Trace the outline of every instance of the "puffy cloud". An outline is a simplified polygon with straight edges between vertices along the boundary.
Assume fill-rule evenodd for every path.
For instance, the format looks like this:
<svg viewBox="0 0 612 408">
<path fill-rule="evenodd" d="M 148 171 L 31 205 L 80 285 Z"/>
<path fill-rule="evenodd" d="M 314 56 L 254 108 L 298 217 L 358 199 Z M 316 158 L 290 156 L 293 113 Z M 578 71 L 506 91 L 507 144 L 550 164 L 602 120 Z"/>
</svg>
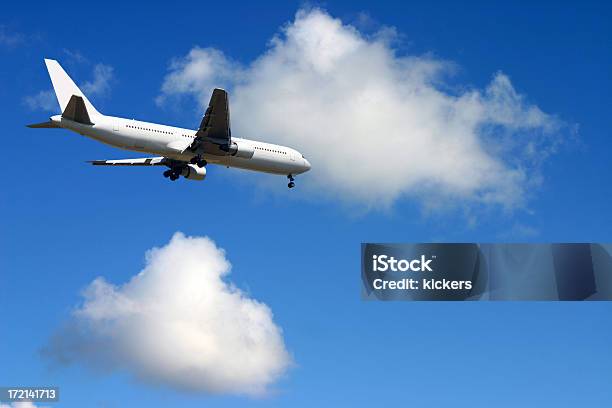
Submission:
<svg viewBox="0 0 612 408">
<path fill-rule="evenodd" d="M 80 88 L 85 95 L 89 96 L 102 96 L 107 94 L 110 90 L 110 86 L 113 79 L 113 67 L 105 64 L 96 64 L 93 69 L 93 78 L 89 81 L 84 82 L 80 84 Z M 54 91 L 51 89 L 38 92 L 37 94 L 26 96 L 23 98 L 23 102 L 30 110 L 39 110 L 53 112 L 59 112 L 59 106 Z"/>
<path fill-rule="evenodd" d="M 186 95 L 195 97 L 201 106 L 206 106 L 213 86 L 229 87 L 231 91 L 233 135 L 295 146 L 306 155 L 314 169 L 300 180 L 302 187 L 350 202 L 373 208 L 386 208 L 403 196 L 417 197 L 428 208 L 451 202 L 500 205 L 506 208 L 516 208 L 524 204 L 526 193 L 538 178 L 538 164 L 556 148 L 561 122 L 525 100 L 514 88 L 508 76 L 499 71 L 484 90 L 462 88 L 460 92 L 444 80 L 452 70 L 453 64 L 431 56 L 400 55 L 393 46 L 396 36 L 394 29 L 384 28 L 374 35 L 366 35 L 319 9 L 299 10 L 294 21 L 284 26 L 271 41 L 268 49 L 252 62 L 242 65 L 228 59 L 220 50 L 194 47 L 185 57 L 173 60 L 157 101 L 161 103 L 171 97 Z"/>
<path fill-rule="evenodd" d="M 204 237 L 187 237 L 177 232 L 166 246 L 147 251 L 145 268 L 124 285 L 114 285 L 101 278 L 94 280 L 83 293 L 84 303 L 74 311 L 71 322 L 54 336 L 44 353 L 56 362 L 65 363 L 76 361 L 97 369 L 108 370 L 126 370 L 142 381 L 194 392 L 263 395 L 291 364 L 291 358 L 285 347 L 281 330 L 273 321 L 271 310 L 264 304 L 253 299 L 225 280 L 231 269 L 223 250 L 216 247 L 214 242 Z"/>
</svg>

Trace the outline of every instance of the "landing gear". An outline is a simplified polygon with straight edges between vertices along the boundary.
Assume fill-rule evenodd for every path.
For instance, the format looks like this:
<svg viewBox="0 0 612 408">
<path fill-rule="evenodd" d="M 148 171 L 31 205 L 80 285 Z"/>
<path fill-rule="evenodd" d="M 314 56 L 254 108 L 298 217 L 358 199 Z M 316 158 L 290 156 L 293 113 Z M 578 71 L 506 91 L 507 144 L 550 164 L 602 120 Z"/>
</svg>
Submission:
<svg viewBox="0 0 612 408">
<path fill-rule="evenodd" d="M 194 164 L 201 168 L 205 167 L 207 165 L 207 161 L 200 156 L 195 156 L 191 158 L 190 163 L 193 164 Z"/>
<path fill-rule="evenodd" d="M 180 177 L 180 173 L 178 173 L 174 170 L 173 169 L 169 169 L 169 170 L 164 171 L 163 175 L 165 178 L 169 178 L 171 181 L 175 181 Z"/>
<path fill-rule="evenodd" d="M 290 188 L 290 189 L 294 187 L 295 187 L 294 179 L 292 175 L 290 174 L 286 177 L 289 179 L 288 188 Z"/>
</svg>

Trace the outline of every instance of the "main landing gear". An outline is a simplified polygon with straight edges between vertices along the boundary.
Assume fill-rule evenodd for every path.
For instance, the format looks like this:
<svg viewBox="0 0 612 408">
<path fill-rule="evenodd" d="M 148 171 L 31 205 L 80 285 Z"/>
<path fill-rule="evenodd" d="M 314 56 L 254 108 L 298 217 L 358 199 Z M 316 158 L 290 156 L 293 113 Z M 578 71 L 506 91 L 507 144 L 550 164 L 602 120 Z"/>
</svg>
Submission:
<svg viewBox="0 0 612 408">
<path fill-rule="evenodd" d="M 173 169 L 169 169 L 169 170 L 164 171 L 163 175 L 165 178 L 169 178 L 171 181 L 175 181 L 179 178 L 180 174 L 180 172 Z"/>
<path fill-rule="evenodd" d="M 193 164 L 194 164 L 201 168 L 206 166 L 207 165 L 207 161 L 200 156 L 195 156 L 191 158 L 190 163 Z"/>
<path fill-rule="evenodd" d="M 290 188 L 290 189 L 294 187 L 295 187 L 294 179 L 292 175 L 290 174 L 286 177 L 289 179 L 288 188 Z"/>
<path fill-rule="evenodd" d="M 199 155 L 192 157 L 189 161 L 189 165 L 184 162 L 168 161 L 166 165 L 171 168 L 163 172 L 163 176 L 170 179 L 171 181 L 175 181 L 179 179 L 183 175 L 187 178 L 193 178 L 189 176 L 190 172 L 188 166 L 190 165 L 194 165 L 200 168 L 203 168 L 207 165 L 207 161 Z M 205 176 L 205 168 L 203 172 Z M 189 171 L 185 172 L 186 168 Z M 198 179 L 204 179 L 203 178 L 196 178 Z"/>
</svg>

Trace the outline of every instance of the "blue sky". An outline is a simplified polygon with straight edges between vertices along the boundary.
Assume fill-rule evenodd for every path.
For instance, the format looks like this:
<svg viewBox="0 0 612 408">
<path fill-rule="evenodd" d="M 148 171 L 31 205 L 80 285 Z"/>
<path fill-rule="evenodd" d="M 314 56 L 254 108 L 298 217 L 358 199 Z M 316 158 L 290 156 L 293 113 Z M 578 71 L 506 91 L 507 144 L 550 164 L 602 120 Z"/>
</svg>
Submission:
<svg viewBox="0 0 612 408">
<path fill-rule="evenodd" d="M 187 99 L 174 106 L 155 104 L 171 60 L 186 55 L 194 46 L 213 47 L 245 65 L 264 53 L 271 37 L 294 18 L 303 3 L 262 4 L 236 3 L 145 5 L 62 3 L 5 5 L 0 22 L 0 102 L 4 120 L 5 166 L 2 206 L 0 305 L 4 321 L 0 344 L 0 384 L 58 384 L 63 392 L 59 406 L 203 406 L 251 405 L 256 406 L 369 405 L 398 402 L 420 406 L 587 406 L 610 406 L 612 324 L 610 303 L 506 303 L 445 304 L 431 303 L 377 303 L 360 301 L 359 250 L 361 242 L 488 241 L 610 241 L 612 187 L 609 182 L 611 79 L 610 6 L 603 3 L 557 4 L 543 2 L 535 5 L 439 2 L 424 4 L 350 2 L 321 3 L 329 14 L 368 33 L 392 25 L 400 35 L 394 46 L 398 54 L 434 56 L 457 65 L 451 85 L 484 89 L 499 70 L 511 78 L 513 86 L 533 104 L 578 129 L 577 135 L 567 131 L 562 146 L 541 166 L 542 184 L 529 189 L 526 207 L 512 210 L 477 205 L 424 214 L 420 198 L 402 197 L 388 210 L 361 211 L 327 197 L 290 197 L 281 178 L 276 193 L 238 172 L 212 167 L 205 183 L 169 183 L 153 169 L 104 169 L 87 166 L 84 160 L 133 156 L 65 131 L 36 131 L 23 125 L 44 120 L 50 113 L 30 108 L 23 99 L 51 87 L 42 58 L 56 57 L 78 82 L 90 80 L 96 63 L 114 68 L 108 90 L 91 98 L 99 111 L 187 127 L 198 126 L 197 104 Z M 116 284 L 124 283 L 143 268 L 146 250 L 166 244 L 176 231 L 213 238 L 233 265 L 229 280 L 270 307 L 296 363 L 265 398 L 187 394 L 165 386 L 152 386 L 133 379 L 129 372 L 93 372 L 82 365 L 52 366 L 39 353 L 81 300 L 79 293 L 99 275 Z"/>
</svg>

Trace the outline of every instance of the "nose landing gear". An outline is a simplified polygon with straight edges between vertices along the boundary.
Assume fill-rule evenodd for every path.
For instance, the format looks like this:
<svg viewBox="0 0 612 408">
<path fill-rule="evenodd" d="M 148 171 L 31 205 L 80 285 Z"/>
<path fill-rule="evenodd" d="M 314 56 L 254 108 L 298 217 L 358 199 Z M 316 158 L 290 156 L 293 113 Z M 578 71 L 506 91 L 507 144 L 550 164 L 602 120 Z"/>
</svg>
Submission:
<svg viewBox="0 0 612 408">
<path fill-rule="evenodd" d="M 289 179 L 288 188 L 290 188 L 290 189 L 294 187 L 295 187 L 294 179 L 292 175 L 290 174 L 286 177 Z"/>
</svg>

